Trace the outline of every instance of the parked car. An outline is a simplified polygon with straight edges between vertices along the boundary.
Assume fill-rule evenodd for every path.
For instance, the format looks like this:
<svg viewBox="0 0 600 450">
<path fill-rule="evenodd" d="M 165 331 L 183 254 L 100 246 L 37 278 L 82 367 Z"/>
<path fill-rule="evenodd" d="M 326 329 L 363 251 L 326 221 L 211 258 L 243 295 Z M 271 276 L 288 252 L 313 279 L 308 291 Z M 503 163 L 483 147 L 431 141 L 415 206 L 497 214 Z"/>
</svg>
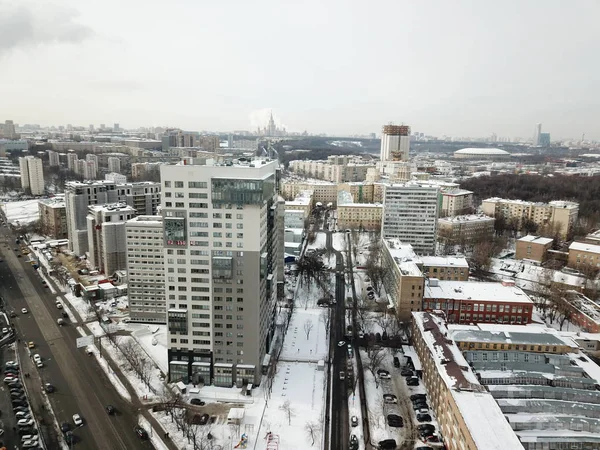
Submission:
<svg viewBox="0 0 600 450">
<path fill-rule="evenodd" d="M 210 416 L 207 414 L 203 414 L 200 419 L 199 424 L 202 425 L 206 425 L 208 423 Z"/>
<path fill-rule="evenodd" d="M 378 448 L 381 450 L 395 450 L 397 447 L 396 441 L 393 439 L 387 439 L 380 441 L 378 444 Z"/>
<path fill-rule="evenodd" d="M 14 367 L 18 369 L 19 367 L 18 363 L 15 361 L 8 361 L 5 363 L 5 367 Z"/>
<path fill-rule="evenodd" d="M 63 422 L 60 427 L 62 432 L 65 433 L 69 432 L 71 428 L 70 424 L 66 422 Z"/>
<path fill-rule="evenodd" d="M 28 312 L 27 308 L 22 308 L 21 312 L 24 314 L 27 314 Z"/>
<path fill-rule="evenodd" d="M 44 388 L 47 393 L 51 393 L 55 392 L 55 388 L 52 384 L 48 383 L 45 383 Z"/>
<path fill-rule="evenodd" d="M 350 436 L 349 445 L 349 449 L 352 450 L 358 450 L 359 446 L 358 438 L 355 435 L 351 434 Z"/>
<path fill-rule="evenodd" d="M 33 341 L 29 341 L 27 344 L 28 348 L 31 349 L 35 348 L 35 343 Z"/>
<path fill-rule="evenodd" d="M 345 373 L 344 371 L 340 371 L 339 374 L 340 381 L 341 380 L 345 380 Z"/>
<path fill-rule="evenodd" d="M 21 419 L 17 421 L 17 426 L 22 427 L 27 427 L 32 426 L 34 422 L 33 421 L 32 419 Z"/>
<path fill-rule="evenodd" d="M 378 369 L 377 372 L 379 378 L 384 379 L 391 379 L 390 373 L 386 370 L 382 369 Z"/>
<path fill-rule="evenodd" d="M 414 394 L 410 396 L 410 400 L 413 401 L 417 400 L 418 399 L 426 399 L 428 395 L 419 393 L 418 394 Z"/>
<path fill-rule="evenodd" d="M 402 417 L 396 414 L 389 414 L 387 417 L 387 422 L 390 427 L 403 427 L 403 421 Z"/>
<path fill-rule="evenodd" d="M 395 404 L 399 403 L 398 402 L 397 398 L 395 395 L 391 394 L 383 394 L 383 397 L 384 403 Z"/>
<path fill-rule="evenodd" d="M 413 410 L 428 409 L 429 409 L 429 406 L 424 402 L 416 402 L 418 403 L 413 403 Z"/>
<path fill-rule="evenodd" d="M 133 429 L 139 438 L 144 440 L 148 439 L 148 434 L 146 430 L 142 427 L 138 425 Z"/>
<path fill-rule="evenodd" d="M 338 347 L 344 347 L 346 344 L 346 342 L 344 341 L 340 341 L 337 343 Z"/>
<path fill-rule="evenodd" d="M 419 385 L 419 381 L 417 377 L 411 377 L 413 378 L 408 378 L 407 381 L 406 380 L 408 386 L 417 386 Z"/>
<path fill-rule="evenodd" d="M 358 426 L 358 423 L 359 421 L 357 416 L 352 416 L 351 419 L 351 426 L 354 427 Z"/>
<path fill-rule="evenodd" d="M 58 309 L 62 309 L 63 307 L 62 303 L 59 301 L 56 302 L 56 306 Z"/>
<path fill-rule="evenodd" d="M 114 406 L 112 405 L 107 405 L 106 408 L 105 408 L 108 415 L 114 415 L 116 412 L 116 410 Z"/>
<path fill-rule="evenodd" d="M 402 369 L 401 372 L 401 376 L 407 377 L 411 377 L 415 375 L 414 374 L 412 370 L 408 369 Z"/>
<path fill-rule="evenodd" d="M 441 441 L 439 437 L 435 435 L 432 435 L 425 437 L 425 441 L 429 443 L 429 442 L 434 443 L 440 443 Z"/>
<path fill-rule="evenodd" d="M 400 363 L 399 358 L 395 356 L 393 359 L 393 361 L 394 367 L 398 368 L 400 367 Z"/>
<path fill-rule="evenodd" d="M 418 413 L 416 417 L 418 422 L 430 422 L 432 419 L 430 415 L 431 414 L 423 413 Z"/>
<path fill-rule="evenodd" d="M 205 402 L 198 398 L 194 398 L 190 400 L 190 404 L 200 406 L 204 406 L 205 404 Z"/>
<path fill-rule="evenodd" d="M 82 426 L 83 424 L 83 420 L 79 414 L 75 414 L 72 416 L 73 422 L 75 425 L 76 426 Z"/>
</svg>

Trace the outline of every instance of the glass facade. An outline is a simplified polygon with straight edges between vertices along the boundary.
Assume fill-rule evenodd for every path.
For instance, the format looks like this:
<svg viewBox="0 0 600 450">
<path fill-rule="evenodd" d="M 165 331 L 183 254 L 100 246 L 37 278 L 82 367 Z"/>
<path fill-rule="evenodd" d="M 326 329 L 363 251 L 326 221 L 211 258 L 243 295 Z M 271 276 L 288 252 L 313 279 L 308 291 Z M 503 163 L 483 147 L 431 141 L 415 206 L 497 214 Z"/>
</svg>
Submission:
<svg viewBox="0 0 600 450">
<path fill-rule="evenodd" d="M 212 203 L 223 203 L 243 205 L 261 205 L 266 200 L 272 198 L 275 192 L 275 176 L 272 175 L 263 180 L 250 180 L 238 179 L 212 178 Z"/>
</svg>

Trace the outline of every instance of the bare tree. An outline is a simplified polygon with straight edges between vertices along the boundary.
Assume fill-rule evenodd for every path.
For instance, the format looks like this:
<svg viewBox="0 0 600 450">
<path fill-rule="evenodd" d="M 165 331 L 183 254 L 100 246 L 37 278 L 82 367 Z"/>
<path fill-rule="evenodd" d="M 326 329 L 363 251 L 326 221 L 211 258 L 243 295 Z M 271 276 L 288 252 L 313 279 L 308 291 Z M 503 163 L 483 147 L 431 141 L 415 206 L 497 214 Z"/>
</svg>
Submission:
<svg viewBox="0 0 600 450">
<path fill-rule="evenodd" d="M 314 446 L 316 440 L 319 440 L 321 433 L 322 430 L 321 423 L 314 421 L 310 422 L 305 423 L 305 430 L 308 436 L 311 440 L 311 447 Z"/>
<path fill-rule="evenodd" d="M 288 425 L 291 426 L 291 419 L 295 414 L 294 410 L 293 409 L 289 400 L 286 400 L 283 404 L 279 406 L 279 408 L 287 417 L 288 421 Z"/>
<path fill-rule="evenodd" d="M 377 376 L 376 371 L 380 366 L 385 356 L 382 347 L 369 346 L 367 347 L 368 353 L 368 360 L 366 364 L 367 369 L 368 369 L 375 379 L 376 386 L 377 388 L 379 384 L 379 380 Z"/>
<path fill-rule="evenodd" d="M 304 323 L 304 324 L 303 328 L 306 335 L 307 341 L 314 326 L 314 324 L 312 320 L 311 319 L 307 319 Z"/>
<path fill-rule="evenodd" d="M 319 319 L 321 323 L 323 323 L 324 327 L 327 332 L 329 332 L 330 323 L 331 319 L 331 312 L 330 308 L 325 308 L 321 313 Z"/>
</svg>

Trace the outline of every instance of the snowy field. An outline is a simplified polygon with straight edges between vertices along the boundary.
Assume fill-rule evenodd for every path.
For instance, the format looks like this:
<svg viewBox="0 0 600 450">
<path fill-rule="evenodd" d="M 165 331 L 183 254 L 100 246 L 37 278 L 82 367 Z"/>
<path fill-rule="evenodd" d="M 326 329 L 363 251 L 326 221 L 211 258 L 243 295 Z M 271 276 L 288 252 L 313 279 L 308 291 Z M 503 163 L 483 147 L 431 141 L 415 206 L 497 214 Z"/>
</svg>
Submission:
<svg viewBox="0 0 600 450">
<path fill-rule="evenodd" d="M 8 223 L 15 225 L 24 225 L 35 221 L 39 219 L 39 213 L 38 200 L 23 200 L 25 201 L 7 202 L 3 206 Z"/>
<path fill-rule="evenodd" d="M 157 365 L 164 374 L 168 373 L 167 335 L 167 330 L 166 325 L 157 325 L 135 324 L 130 323 L 125 327 L 138 342 Z"/>
<path fill-rule="evenodd" d="M 326 247 L 326 233 L 322 232 L 317 232 L 316 235 L 315 241 L 313 243 L 309 243 L 306 248 L 309 249 L 322 249 Z"/>
<path fill-rule="evenodd" d="M 327 339 L 327 332 L 325 328 L 325 321 L 324 316 L 327 312 L 327 308 L 314 308 L 306 309 L 296 308 L 292 317 L 284 343 L 280 359 L 288 361 L 310 361 L 317 362 L 321 359 L 327 359 L 328 352 Z M 307 328 L 308 330 L 308 339 L 307 336 Z"/>
</svg>

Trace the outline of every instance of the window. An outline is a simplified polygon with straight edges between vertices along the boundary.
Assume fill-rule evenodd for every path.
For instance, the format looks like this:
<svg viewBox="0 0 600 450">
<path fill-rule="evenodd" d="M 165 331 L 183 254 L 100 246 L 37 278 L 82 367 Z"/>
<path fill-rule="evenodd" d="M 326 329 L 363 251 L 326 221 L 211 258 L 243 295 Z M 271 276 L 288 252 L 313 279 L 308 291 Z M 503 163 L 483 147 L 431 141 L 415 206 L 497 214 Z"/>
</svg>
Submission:
<svg viewBox="0 0 600 450">
<path fill-rule="evenodd" d="M 174 187 L 177 188 L 181 188 L 185 187 L 183 185 L 183 181 L 175 181 L 174 183 Z"/>
</svg>

